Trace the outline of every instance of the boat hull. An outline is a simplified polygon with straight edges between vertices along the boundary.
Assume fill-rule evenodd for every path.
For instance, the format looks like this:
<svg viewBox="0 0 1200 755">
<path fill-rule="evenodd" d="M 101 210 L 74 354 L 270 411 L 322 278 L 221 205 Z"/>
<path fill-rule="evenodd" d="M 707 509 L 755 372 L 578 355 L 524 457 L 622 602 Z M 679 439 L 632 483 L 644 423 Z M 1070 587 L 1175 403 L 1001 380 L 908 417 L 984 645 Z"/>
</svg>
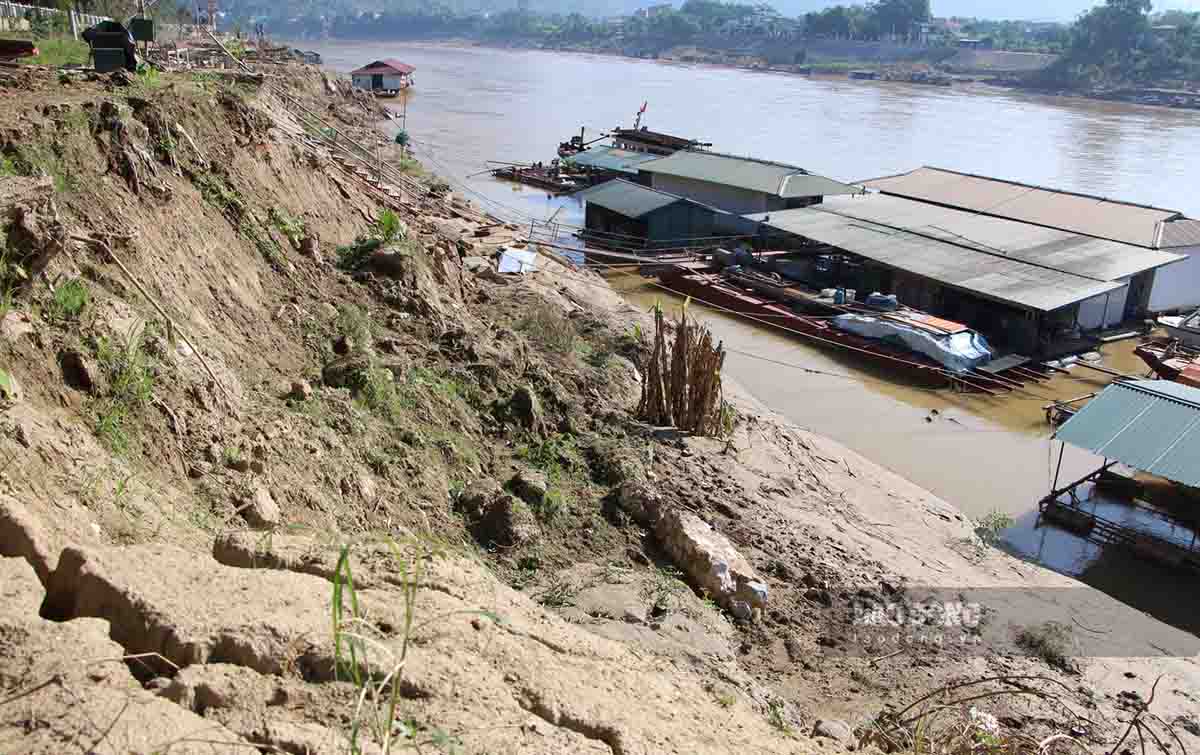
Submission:
<svg viewBox="0 0 1200 755">
<path fill-rule="evenodd" d="M 1152 369 L 1158 378 L 1168 380 L 1195 387 L 1200 387 L 1200 351 L 1173 341 L 1151 341 L 1140 345 L 1134 349 L 1134 354 Z"/>
<path fill-rule="evenodd" d="M 1183 318 L 1159 318 L 1158 322 L 1166 331 L 1171 338 L 1176 339 L 1188 346 L 1195 347 L 1200 347 L 1200 332 L 1187 328 L 1181 327 L 1179 324 Z"/>
<path fill-rule="evenodd" d="M 665 288 L 673 292 L 691 297 L 700 302 L 791 332 L 824 348 L 843 353 L 847 353 L 915 382 L 933 387 L 945 387 L 951 383 L 945 369 L 922 355 L 858 336 L 835 328 L 828 319 L 797 314 L 786 306 L 748 294 L 713 280 L 711 275 L 672 270 L 660 272 L 659 278 Z"/>
<path fill-rule="evenodd" d="M 561 179 L 524 169 L 504 168 L 492 171 L 493 177 L 516 182 L 542 189 L 557 195 L 573 193 L 584 187 L 578 181 L 570 180 L 565 182 Z"/>
</svg>

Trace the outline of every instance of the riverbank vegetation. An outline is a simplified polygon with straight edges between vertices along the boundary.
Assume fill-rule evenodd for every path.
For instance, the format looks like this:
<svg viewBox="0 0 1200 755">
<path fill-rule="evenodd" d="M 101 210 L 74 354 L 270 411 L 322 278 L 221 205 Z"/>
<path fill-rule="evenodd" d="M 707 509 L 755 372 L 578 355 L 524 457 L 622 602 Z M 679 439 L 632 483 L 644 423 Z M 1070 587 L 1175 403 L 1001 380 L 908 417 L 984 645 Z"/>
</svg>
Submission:
<svg viewBox="0 0 1200 755">
<path fill-rule="evenodd" d="M 1152 14 L 1149 0 L 1107 0 L 1069 24 L 934 17 L 929 0 L 878 0 L 865 4 L 838 4 L 790 18 L 768 4 L 727 3 L 716 0 L 687 0 L 679 6 L 655 5 L 624 16 L 600 16 L 598 9 L 575 3 L 567 13 L 505 8 L 466 10 L 433 0 L 396 1 L 369 10 L 350 0 L 317 10 L 299 3 L 268 4 L 262 0 L 238 0 L 230 5 L 228 22 L 232 29 L 264 23 L 273 34 L 294 38 L 389 39 L 406 38 L 455 38 L 534 48 L 614 53 L 639 57 L 672 57 L 678 48 L 694 48 L 740 61 L 755 57 L 771 65 L 791 65 L 834 60 L 850 62 L 922 61 L 936 65 L 965 46 L 976 49 L 1059 54 L 1061 59 L 1029 80 L 1034 86 L 1079 89 L 1153 83 L 1160 85 L 1200 79 L 1200 14 L 1181 11 Z M 839 45 L 834 57 L 824 48 Z M 855 55 L 855 43 L 862 43 L 861 55 Z"/>
<path fill-rule="evenodd" d="M 1180 82 L 1200 80 L 1200 14 L 1176 10 L 1152 16 L 1150 0 L 1107 0 L 1103 4 L 1082 15 L 1072 27 L 1064 54 L 1056 63 L 1037 75 L 1034 81 L 1049 86 L 1090 89 L 1138 84 L 1170 85 Z"/>
</svg>

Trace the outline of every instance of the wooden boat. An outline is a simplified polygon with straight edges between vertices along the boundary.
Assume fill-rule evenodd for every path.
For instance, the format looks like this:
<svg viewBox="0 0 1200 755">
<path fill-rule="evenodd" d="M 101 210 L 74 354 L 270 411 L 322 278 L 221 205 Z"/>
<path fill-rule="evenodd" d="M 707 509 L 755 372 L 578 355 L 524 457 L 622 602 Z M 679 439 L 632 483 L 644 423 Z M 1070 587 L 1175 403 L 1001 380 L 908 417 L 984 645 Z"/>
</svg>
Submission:
<svg viewBox="0 0 1200 755">
<path fill-rule="evenodd" d="M 560 142 L 556 152 L 560 158 L 569 158 L 582 152 L 586 149 L 582 136 L 572 136 L 568 141 Z"/>
<path fill-rule="evenodd" d="M 720 307 L 737 314 L 757 319 L 765 319 L 781 329 L 814 339 L 820 344 L 836 348 L 848 347 L 866 359 L 900 372 L 910 379 L 934 387 L 949 386 L 948 374 L 941 366 L 929 358 L 881 341 L 874 341 L 837 329 L 827 317 L 797 314 L 786 305 L 758 296 L 729 283 L 716 274 L 692 271 L 685 266 L 671 266 L 659 271 L 659 279 L 668 290 L 694 298 L 698 301 Z"/>
<path fill-rule="evenodd" d="M 556 166 L 549 167 L 531 166 L 527 167 L 517 166 L 506 166 L 490 171 L 493 176 L 500 179 L 513 181 L 543 189 L 556 194 L 562 194 L 571 193 L 584 187 L 585 183 L 560 171 Z"/>
<path fill-rule="evenodd" d="M 1174 339 L 1155 339 L 1139 345 L 1134 349 L 1134 353 L 1154 371 L 1157 377 L 1195 387 L 1200 387 L 1200 349 L 1194 348 Z"/>
<path fill-rule="evenodd" d="M 721 275 L 703 262 L 654 265 L 653 272 L 668 290 L 805 337 L 820 345 L 854 355 L 924 385 L 942 387 L 954 384 L 969 390 L 997 395 L 1012 389 L 1047 379 L 1045 375 L 1023 365 L 1028 360 L 1018 359 L 1007 365 L 1008 357 L 999 359 L 995 368 L 987 364 L 964 373 L 954 373 L 932 358 L 891 339 L 870 338 L 835 327 L 832 316 L 807 314 L 813 310 L 795 296 L 800 291 L 781 292 L 792 287 L 778 282 L 747 281 L 744 275 Z M 951 334 L 968 330 L 965 326 L 905 307 L 900 310 L 873 312 L 875 316 L 939 334 Z M 848 313 L 863 314 L 867 308 L 857 305 L 837 305 L 821 303 L 833 315 Z"/>
<path fill-rule="evenodd" d="M 1157 319 L 1157 323 L 1165 329 L 1171 338 L 1177 339 L 1187 346 L 1200 347 L 1200 309 L 1186 315 L 1170 316 L 1162 316 Z"/>
</svg>

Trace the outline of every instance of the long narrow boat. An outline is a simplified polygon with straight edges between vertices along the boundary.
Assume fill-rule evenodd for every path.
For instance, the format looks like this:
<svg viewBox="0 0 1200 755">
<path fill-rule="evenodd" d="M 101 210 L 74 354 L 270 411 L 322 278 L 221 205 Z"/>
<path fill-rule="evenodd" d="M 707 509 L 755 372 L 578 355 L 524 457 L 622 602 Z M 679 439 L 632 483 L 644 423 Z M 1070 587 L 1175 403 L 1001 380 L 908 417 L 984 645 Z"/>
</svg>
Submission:
<svg viewBox="0 0 1200 755">
<path fill-rule="evenodd" d="M 490 173 L 497 178 L 516 182 L 536 187 L 558 194 L 571 193 L 584 187 L 584 183 L 561 173 L 557 170 L 550 168 L 509 166 L 493 169 Z"/>
<path fill-rule="evenodd" d="M 912 381 L 935 388 L 955 384 L 972 391 L 997 394 L 1045 379 L 1038 371 L 1021 366 L 1026 360 L 1015 361 L 1013 367 L 979 368 L 963 371 L 950 370 L 934 359 L 890 338 L 870 338 L 836 327 L 833 316 L 798 313 L 796 309 L 806 309 L 801 302 L 781 297 L 779 291 L 765 291 L 763 286 L 747 287 L 738 276 L 728 277 L 712 272 L 701 263 L 655 265 L 654 273 L 667 290 L 694 298 L 698 302 L 715 306 L 736 314 L 797 334 L 819 345 L 853 355 Z M 879 313 L 880 318 L 895 319 L 909 325 L 944 332 L 955 332 L 946 327 L 957 325 L 907 308 L 905 312 Z M 832 306 L 829 311 L 849 313 L 858 309 Z"/>
<path fill-rule="evenodd" d="M 825 345 L 851 348 L 866 359 L 903 373 L 908 378 L 937 388 L 949 385 L 949 377 L 945 369 L 928 357 L 878 341 L 861 337 L 836 328 L 828 317 L 797 314 L 787 306 L 730 285 L 714 274 L 690 271 L 681 266 L 671 266 L 659 272 L 659 278 L 668 290 L 692 297 L 700 302 L 716 305 L 736 314 L 767 321 L 784 330 L 816 339 Z"/>
</svg>

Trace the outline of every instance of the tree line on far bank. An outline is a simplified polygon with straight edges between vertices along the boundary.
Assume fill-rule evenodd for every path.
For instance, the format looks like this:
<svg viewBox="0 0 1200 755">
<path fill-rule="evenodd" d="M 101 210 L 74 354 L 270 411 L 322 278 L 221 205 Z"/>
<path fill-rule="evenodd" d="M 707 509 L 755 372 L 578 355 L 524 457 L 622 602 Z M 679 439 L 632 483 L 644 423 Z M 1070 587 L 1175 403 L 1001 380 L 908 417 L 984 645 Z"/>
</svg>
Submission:
<svg viewBox="0 0 1200 755">
<path fill-rule="evenodd" d="M 784 17 L 769 5 L 703 0 L 686 0 L 678 7 L 663 3 L 623 17 L 599 19 L 579 13 L 544 13 L 524 9 L 468 10 L 465 0 L 385 0 L 384 11 L 362 11 L 357 0 L 223 0 L 226 27 L 249 29 L 263 22 L 271 33 L 293 38 L 382 39 L 432 37 L 459 37 L 551 47 L 581 47 L 653 56 L 678 45 L 705 44 L 720 47 L 725 37 L 731 50 L 753 40 L 783 41 L 797 46 L 796 62 L 803 60 L 804 40 L 822 38 L 954 45 L 957 36 L 980 37 L 993 48 L 1060 53 L 1059 62 L 1036 75 L 1036 83 L 1047 86 L 1090 87 L 1141 82 L 1200 81 L 1200 13 L 1173 11 L 1153 15 L 1149 0 L 1106 0 L 1068 25 L 952 18 L 948 24 L 925 25 L 933 18 L 929 0 L 873 0 L 864 5 L 836 5 L 795 18 Z M 133 0 L 89 0 L 96 5 Z"/>
<path fill-rule="evenodd" d="M 1150 0 L 1106 0 L 1106 2 L 1085 13 L 1070 27 L 1069 40 L 1062 56 L 1056 63 L 1035 76 L 1035 82 L 1042 85 L 1075 88 L 1092 88 L 1154 83 L 1167 86 L 1200 80 L 1200 13 L 1177 11 L 1153 14 Z"/>
</svg>

